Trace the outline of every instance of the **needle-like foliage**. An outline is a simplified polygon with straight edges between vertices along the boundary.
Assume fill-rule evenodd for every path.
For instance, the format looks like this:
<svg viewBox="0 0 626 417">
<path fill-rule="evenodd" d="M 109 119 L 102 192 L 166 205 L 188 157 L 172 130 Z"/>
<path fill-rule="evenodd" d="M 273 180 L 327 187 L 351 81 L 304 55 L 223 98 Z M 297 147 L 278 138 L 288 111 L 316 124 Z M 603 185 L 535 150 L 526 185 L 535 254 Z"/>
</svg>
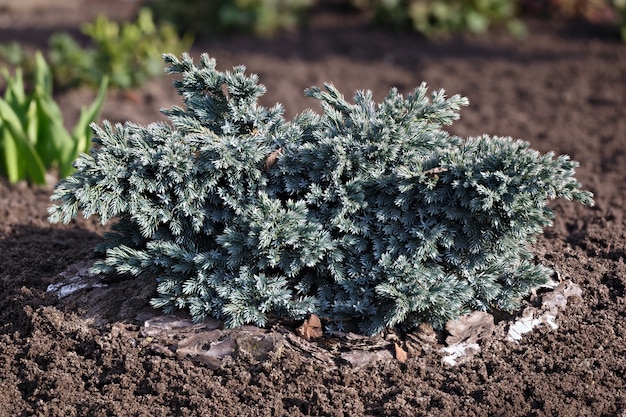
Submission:
<svg viewBox="0 0 626 417">
<path fill-rule="evenodd" d="M 442 90 L 429 94 L 424 83 L 405 98 L 393 89 L 381 104 L 374 103 L 371 92 L 357 92 L 351 104 L 331 85 L 307 90 L 305 94 L 321 102 L 322 114 L 307 111 L 286 122 L 280 105 L 267 109 L 256 102 L 265 91 L 255 75 L 247 76 L 243 66 L 228 72 L 217 71 L 215 61 L 204 54 L 197 67 L 187 54 L 181 60 L 167 54 L 168 72 L 182 76 L 174 85 L 186 106 L 165 111 L 171 124 L 94 126 L 96 147 L 77 161 L 77 172 L 56 186 L 49 220 L 67 223 L 82 211 L 84 216 L 98 215 L 102 222 L 116 221 L 101 247 L 106 257 L 94 267 L 96 272 L 126 274 L 158 280 L 158 295 L 151 303 L 170 312 L 186 308 L 197 321 L 209 316 L 224 319 L 229 327 L 250 323 L 263 326 L 275 317 L 302 318 L 313 312 L 329 320 L 330 328 L 340 328 L 348 319 L 357 323 L 364 334 L 376 334 L 390 326 L 412 327 L 424 321 L 437 327 L 471 310 L 515 310 L 524 296 L 547 280 L 552 271 L 533 262 L 529 245 L 554 216 L 546 201 L 560 197 L 593 204 L 590 192 L 582 191 L 573 176 L 577 164 L 565 156 L 543 155 L 529 148 L 528 142 L 498 137 L 458 138 L 441 129 L 455 121 L 467 100 L 457 95 L 447 98 Z"/>
</svg>

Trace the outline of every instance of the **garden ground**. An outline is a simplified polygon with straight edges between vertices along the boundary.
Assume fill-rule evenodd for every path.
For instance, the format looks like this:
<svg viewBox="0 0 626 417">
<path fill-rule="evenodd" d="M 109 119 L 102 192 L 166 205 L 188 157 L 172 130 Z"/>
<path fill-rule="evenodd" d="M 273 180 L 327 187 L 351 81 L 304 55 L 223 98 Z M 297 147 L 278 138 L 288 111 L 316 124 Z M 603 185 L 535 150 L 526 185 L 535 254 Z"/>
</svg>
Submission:
<svg viewBox="0 0 626 417">
<path fill-rule="evenodd" d="M 80 220 L 66 226 L 51 226 L 46 220 L 51 188 L 12 186 L 0 179 L 0 416 L 245 416 L 419 416 L 626 416 L 626 44 L 584 27 L 529 20 L 529 37 L 520 41 L 498 31 L 484 37 L 467 36 L 429 42 L 415 34 L 389 32 L 369 27 L 361 18 L 348 12 L 321 9 L 303 31 L 262 40 L 243 36 L 196 42 L 191 55 L 208 52 L 223 70 L 243 63 L 269 88 L 262 104 L 284 103 L 287 118 L 316 103 L 302 95 L 304 89 L 330 80 L 349 97 L 358 89 L 370 89 L 379 101 L 393 85 L 406 94 L 425 80 L 432 89 L 444 88 L 448 93 L 466 95 L 471 102 L 450 130 L 464 137 L 486 133 L 529 140 L 537 150 L 568 154 L 581 163 L 575 177 L 595 194 L 596 206 L 589 208 L 565 201 L 550 203 L 558 217 L 533 246 L 538 261 L 556 270 L 555 279 L 574 281 L 582 290 L 556 318 L 557 329 L 541 325 L 517 343 L 494 336 L 481 341 L 481 352 L 455 367 L 443 364 L 440 350 L 429 343 L 411 351 L 405 364 L 391 357 L 356 367 L 338 356 L 331 364 L 318 358 L 333 357 L 331 337 L 315 343 L 313 351 L 278 348 L 260 361 L 241 352 L 217 368 L 158 350 L 140 330 L 144 320 L 152 314 L 147 304 L 154 286 L 140 281 L 109 282 L 106 288 L 83 289 L 61 300 L 46 290 L 68 266 L 93 258 L 92 251 L 104 230 L 94 219 Z M 131 1 L 114 0 L 10 1 L 0 9 L 0 41 L 19 40 L 33 47 L 44 47 L 50 32 L 73 29 L 102 11 L 119 18 L 129 18 L 138 5 Z M 180 103 L 166 77 L 131 93 L 110 92 L 102 117 L 117 122 L 148 123 L 162 118 L 157 109 Z M 91 102 L 94 92 L 83 89 L 57 94 L 69 124 L 76 118 L 80 107 Z M 412 335 L 400 335 L 403 347 Z"/>
</svg>

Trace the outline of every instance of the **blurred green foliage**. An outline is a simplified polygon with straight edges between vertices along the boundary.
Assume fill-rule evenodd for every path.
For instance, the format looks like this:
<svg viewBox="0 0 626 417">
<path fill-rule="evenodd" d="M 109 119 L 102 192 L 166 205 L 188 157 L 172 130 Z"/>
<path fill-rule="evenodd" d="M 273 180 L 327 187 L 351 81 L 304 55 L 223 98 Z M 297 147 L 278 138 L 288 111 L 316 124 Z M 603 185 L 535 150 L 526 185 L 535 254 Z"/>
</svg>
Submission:
<svg viewBox="0 0 626 417">
<path fill-rule="evenodd" d="M 181 31 L 188 31 L 198 36 L 210 36 L 238 32 L 246 32 L 261 36 L 268 36 L 280 30 L 291 30 L 296 28 L 303 22 L 307 11 L 314 5 L 314 0 L 171 0 L 148 0 L 145 4 L 154 11 L 157 18 L 174 24 Z"/>
<path fill-rule="evenodd" d="M 376 23 L 397 28 L 403 28 L 410 27 L 428 37 L 439 37 L 461 32 L 485 33 L 495 25 L 505 25 L 514 36 L 523 37 L 526 33 L 525 25 L 517 18 L 518 13 L 516 0 L 352 0 L 354 5 L 360 8 L 371 12 Z"/>
<path fill-rule="evenodd" d="M 564 19 L 568 21 L 584 21 L 599 27 L 604 27 L 621 35 L 622 39 L 626 42 L 626 0 L 344 0 L 349 4 L 370 14 L 374 23 L 396 28 L 411 28 L 431 38 L 445 36 L 460 32 L 484 33 L 497 25 L 507 27 L 513 36 L 522 37 L 526 34 L 526 28 L 520 19 L 529 14 L 534 15 L 539 14 L 547 18 Z"/>
<path fill-rule="evenodd" d="M 76 39 L 66 32 L 54 33 L 49 40 L 49 60 L 55 83 L 58 87 L 65 88 L 83 85 L 98 86 L 105 76 L 109 78 L 111 87 L 122 89 L 130 89 L 138 87 L 153 78 L 163 74 L 162 63 L 162 53 L 184 53 L 192 47 L 193 37 L 188 34 L 180 37 L 172 24 L 155 25 L 151 10 L 143 7 L 134 22 L 118 23 L 100 15 L 92 22 L 84 24 L 81 28 L 83 33 L 88 36 L 90 45 L 85 47 L 81 46 Z M 34 58 L 28 55 L 18 43 L 0 45 L 0 59 L 15 67 L 21 67 L 26 74 L 32 71 Z"/>
<path fill-rule="evenodd" d="M 55 77 L 60 85 L 68 86 L 80 84 L 97 85 L 104 76 L 109 76 L 112 87 L 128 89 L 140 86 L 150 79 L 163 74 L 162 65 L 162 53 L 181 53 L 189 50 L 193 41 L 191 35 L 184 35 L 181 39 L 173 26 L 168 24 L 155 25 L 151 11 L 147 8 L 141 9 L 135 22 L 118 23 L 100 15 L 94 22 L 83 25 L 82 30 L 91 40 L 92 47 L 83 48 L 67 33 L 54 34 L 50 39 L 50 57 Z"/>
</svg>

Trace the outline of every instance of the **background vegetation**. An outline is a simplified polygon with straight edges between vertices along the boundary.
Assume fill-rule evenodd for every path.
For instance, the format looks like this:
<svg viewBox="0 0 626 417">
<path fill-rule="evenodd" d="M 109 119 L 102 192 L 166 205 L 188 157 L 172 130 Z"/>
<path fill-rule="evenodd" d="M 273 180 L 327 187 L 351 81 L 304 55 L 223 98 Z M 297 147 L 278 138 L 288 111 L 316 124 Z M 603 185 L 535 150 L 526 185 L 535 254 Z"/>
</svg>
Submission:
<svg viewBox="0 0 626 417">
<path fill-rule="evenodd" d="M 429 38 L 448 36 L 462 32 L 483 33 L 495 27 L 506 27 L 512 35 L 521 38 L 527 33 L 522 18 L 529 15 L 580 21 L 606 28 L 626 40 L 626 0 L 215 0 L 146 0 L 135 21 L 119 23 L 102 16 L 80 27 L 89 42 L 84 46 L 69 33 L 55 33 L 50 37 L 48 50 L 29 54 L 17 43 L 0 44 L 0 60 L 15 71 L 15 78 L 9 79 L 8 69 L 4 71 L 5 105 L 0 113 L 3 157 L 0 174 L 9 177 L 12 182 L 25 178 L 41 184 L 40 169 L 60 168 L 62 176 L 71 171 L 71 163 L 63 159 L 69 155 L 77 156 L 75 152 L 64 151 L 61 160 L 59 147 L 46 141 L 66 141 L 67 135 L 55 136 L 43 135 L 41 126 L 63 126 L 61 110 L 47 111 L 45 121 L 39 112 L 36 120 L 33 113 L 19 107 L 52 102 L 51 83 L 45 88 L 40 86 L 33 89 L 33 95 L 26 99 L 27 90 L 21 90 L 25 101 L 17 105 L 15 91 L 22 88 L 21 78 L 37 80 L 42 71 L 36 62 L 47 57 L 51 79 L 56 87 L 65 89 L 85 85 L 102 88 L 102 80 L 107 78 L 110 88 L 125 89 L 138 88 L 151 79 L 163 74 L 161 56 L 164 52 L 178 54 L 190 50 L 194 37 L 221 36 L 241 32 L 261 36 L 271 36 L 279 31 L 296 30 L 306 24 L 307 17 L 319 6 L 349 8 L 366 14 L 373 25 L 379 25 L 399 30 L 414 30 Z M 20 121 L 24 135 L 19 134 L 16 129 L 17 123 L 9 124 L 8 120 L 14 119 L 11 108 Z M 42 99 L 42 91 L 48 91 L 50 98 Z M 83 146 L 78 146 L 79 152 L 88 150 Z M 36 149 L 39 157 L 29 150 Z"/>
</svg>

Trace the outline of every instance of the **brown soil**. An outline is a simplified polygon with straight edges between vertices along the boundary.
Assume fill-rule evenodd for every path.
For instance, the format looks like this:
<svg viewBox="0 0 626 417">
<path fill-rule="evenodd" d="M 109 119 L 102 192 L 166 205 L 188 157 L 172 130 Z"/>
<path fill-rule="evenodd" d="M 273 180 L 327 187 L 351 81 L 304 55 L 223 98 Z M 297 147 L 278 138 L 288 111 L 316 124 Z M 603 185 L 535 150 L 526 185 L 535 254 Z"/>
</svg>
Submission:
<svg viewBox="0 0 626 417">
<path fill-rule="evenodd" d="M 551 204 L 558 217 L 535 245 L 538 261 L 555 269 L 560 279 L 573 281 L 582 288 L 582 296 L 556 317 L 557 329 L 542 325 L 515 344 L 494 337 L 481 341 L 481 353 L 455 367 L 443 365 L 438 349 L 410 349 L 407 363 L 387 358 L 357 367 L 339 359 L 330 364 L 302 351 L 280 348 L 261 359 L 240 353 L 217 368 L 171 355 L 150 346 L 150 339 L 139 332 L 151 291 L 150 283 L 136 281 L 112 283 L 103 291 L 85 289 L 61 301 L 45 290 L 68 265 L 93 258 L 92 249 L 100 240 L 103 229 L 95 220 L 80 220 L 68 226 L 52 226 L 45 220 L 50 189 L 0 183 L 0 416 L 243 416 L 364 416 L 626 416 L 626 216 L 626 46 L 618 40 L 548 22 L 530 21 L 530 37 L 520 42 L 498 32 L 482 37 L 463 37 L 429 43 L 415 34 L 392 33 L 369 27 L 351 13 L 321 11 L 302 32 L 264 40 L 242 37 L 197 42 L 192 53 L 209 52 L 223 70 L 244 63 L 269 88 L 263 104 L 284 103 L 287 117 L 315 104 L 301 95 L 304 88 L 330 80 L 349 96 L 355 89 L 371 89 L 378 100 L 394 85 L 406 93 L 425 80 L 430 86 L 467 96 L 471 103 L 451 130 L 462 137 L 486 133 L 527 139 L 539 150 L 566 153 L 582 163 L 576 177 L 595 194 L 596 206 L 591 209 L 562 200 Z M 129 17 L 138 4 L 127 1 L 12 1 L 0 9 L 0 41 L 21 40 L 34 47 L 44 47 L 48 35 L 56 29 L 69 29 L 103 11 L 117 17 Z M 103 116 L 113 121 L 151 122 L 161 117 L 157 109 L 179 103 L 166 78 L 152 83 L 133 95 L 110 93 Z M 69 123 L 94 92 L 77 89 L 58 96 Z"/>
</svg>

